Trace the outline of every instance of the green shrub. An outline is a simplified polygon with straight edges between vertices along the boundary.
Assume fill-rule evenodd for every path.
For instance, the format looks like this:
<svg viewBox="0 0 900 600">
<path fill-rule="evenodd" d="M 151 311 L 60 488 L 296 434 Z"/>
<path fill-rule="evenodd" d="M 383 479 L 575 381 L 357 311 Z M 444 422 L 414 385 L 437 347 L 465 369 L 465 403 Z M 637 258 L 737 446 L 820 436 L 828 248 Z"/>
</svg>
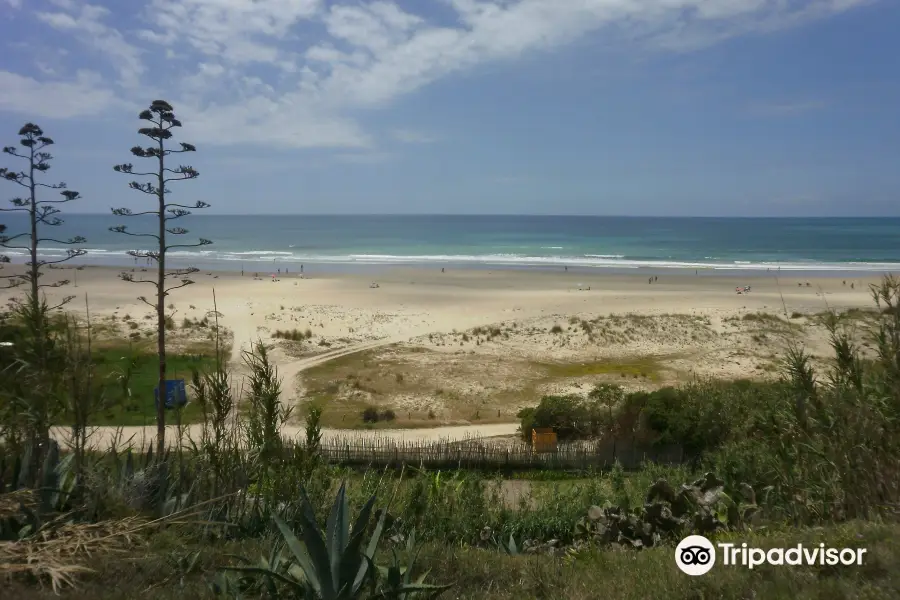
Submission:
<svg viewBox="0 0 900 600">
<path fill-rule="evenodd" d="M 362 418 L 363 422 L 368 423 L 376 423 L 379 421 L 380 417 L 378 410 L 375 407 L 369 406 L 362 411 Z"/>
</svg>

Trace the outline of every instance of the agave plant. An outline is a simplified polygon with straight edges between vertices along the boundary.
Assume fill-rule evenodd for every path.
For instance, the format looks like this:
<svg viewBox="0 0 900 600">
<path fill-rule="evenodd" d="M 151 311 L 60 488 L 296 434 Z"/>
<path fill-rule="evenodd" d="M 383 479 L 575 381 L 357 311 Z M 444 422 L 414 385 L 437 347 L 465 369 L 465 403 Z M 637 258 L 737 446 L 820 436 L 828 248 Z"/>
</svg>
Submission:
<svg viewBox="0 0 900 600">
<path fill-rule="evenodd" d="M 501 538 L 498 543 L 498 544 L 507 555 L 512 556 L 519 556 L 521 553 L 519 548 L 512 534 L 510 534 L 508 542 L 504 542 Z"/>
<path fill-rule="evenodd" d="M 358 600 L 369 590 L 376 597 L 406 599 L 413 593 L 440 593 L 446 586 L 429 586 L 420 581 L 410 582 L 410 569 L 402 570 L 396 565 L 386 570 L 388 585 L 380 594 L 375 591 L 380 571 L 373 561 L 384 527 L 387 512 L 382 513 L 367 544 L 363 546 L 365 536 L 369 527 L 376 496 L 372 496 L 364 505 L 351 529 L 349 509 L 345 483 L 342 483 L 332 506 L 324 532 L 317 525 L 314 509 L 304 488 L 300 487 L 301 504 L 300 517 L 301 531 L 299 539 L 279 516 L 272 516 L 290 553 L 286 565 L 277 559 L 270 559 L 261 566 L 239 566 L 227 568 L 232 571 L 265 576 L 272 591 L 274 581 L 280 581 L 299 598 L 317 598 L 323 600 Z M 228 587 L 226 582 L 218 587 L 223 590 Z"/>
<path fill-rule="evenodd" d="M 412 531 L 406 541 L 406 549 L 408 560 L 406 567 L 402 565 L 396 549 L 392 548 L 393 563 L 387 567 L 378 566 L 378 570 L 385 583 L 377 597 L 392 600 L 407 600 L 420 597 L 435 598 L 452 586 L 448 585 L 430 585 L 424 583 L 429 571 L 422 574 L 413 582 L 412 577 L 412 572 L 420 550 L 415 544 L 415 531 Z"/>
</svg>

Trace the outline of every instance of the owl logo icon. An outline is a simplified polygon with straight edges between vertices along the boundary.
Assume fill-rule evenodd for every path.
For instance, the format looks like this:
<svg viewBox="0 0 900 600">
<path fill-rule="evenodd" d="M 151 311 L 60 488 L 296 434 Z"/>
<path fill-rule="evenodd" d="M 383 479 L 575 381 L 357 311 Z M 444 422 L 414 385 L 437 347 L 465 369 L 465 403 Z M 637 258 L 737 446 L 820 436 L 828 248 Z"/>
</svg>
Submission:
<svg viewBox="0 0 900 600">
<path fill-rule="evenodd" d="M 705 574 L 710 571 L 715 564 L 716 558 L 714 545 L 705 537 L 697 535 L 692 535 L 682 539 L 675 550 L 675 562 L 679 569 L 686 574 L 692 576 L 697 576 Z"/>
</svg>

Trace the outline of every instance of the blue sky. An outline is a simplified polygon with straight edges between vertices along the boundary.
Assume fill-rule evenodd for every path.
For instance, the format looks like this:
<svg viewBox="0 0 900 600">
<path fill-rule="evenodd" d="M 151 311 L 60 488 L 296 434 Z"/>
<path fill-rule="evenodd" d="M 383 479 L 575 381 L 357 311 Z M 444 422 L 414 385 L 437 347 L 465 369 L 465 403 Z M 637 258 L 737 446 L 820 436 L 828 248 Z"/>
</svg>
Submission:
<svg viewBox="0 0 900 600">
<path fill-rule="evenodd" d="M 11 144 L 24 121 L 35 121 L 56 141 L 53 175 L 84 195 L 77 212 L 105 212 L 112 206 L 141 207 L 147 198 L 126 188 L 128 179 L 111 171 L 116 162 L 135 162 L 128 149 L 139 142 L 137 113 L 156 97 L 169 100 L 184 123 L 179 139 L 199 146 L 190 161 L 202 177 L 173 187 L 179 201 L 206 200 L 216 213 L 466 213 L 760 216 L 900 215 L 900 2 L 893 0 L 405 0 L 398 2 L 302 0 L 0 0 L 0 142 Z"/>
</svg>

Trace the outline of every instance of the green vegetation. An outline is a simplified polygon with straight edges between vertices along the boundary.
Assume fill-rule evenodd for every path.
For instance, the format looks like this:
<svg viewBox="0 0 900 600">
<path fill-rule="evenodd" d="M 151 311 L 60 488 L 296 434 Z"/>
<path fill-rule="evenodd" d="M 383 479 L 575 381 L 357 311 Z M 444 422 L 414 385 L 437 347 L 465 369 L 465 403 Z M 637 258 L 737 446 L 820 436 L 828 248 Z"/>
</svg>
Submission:
<svg viewBox="0 0 900 600">
<path fill-rule="evenodd" d="M 286 330 L 277 330 L 273 332 L 272 337 L 278 339 L 282 339 L 292 341 L 300 341 L 300 342 L 311 339 L 313 336 L 311 329 L 307 328 L 304 332 L 298 329 Z"/>
<path fill-rule="evenodd" d="M 573 378 L 597 375 L 607 375 L 624 378 L 640 378 L 655 381 L 660 379 L 663 368 L 661 364 L 662 359 L 655 357 L 642 357 L 644 358 L 624 359 L 579 363 L 535 363 L 535 367 L 545 370 L 547 378 Z"/>
<path fill-rule="evenodd" d="M 104 408 L 96 414 L 95 425 L 152 425 L 156 419 L 154 396 L 158 375 L 158 357 L 154 351 L 121 344 L 109 345 L 104 344 L 91 349 L 91 359 L 95 369 L 94 374 L 104 400 Z M 191 354 L 169 353 L 167 357 L 167 377 L 171 379 L 183 379 L 190 382 L 193 370 L 206 371 L 212 370 L 216 364 L 214 354 Z M 201 409 L 188 389 L 188 404 L 176 414 L 170 410 L 173 422 L 192 423 L 200 421 L 203 417 Z"/>
</svg>

